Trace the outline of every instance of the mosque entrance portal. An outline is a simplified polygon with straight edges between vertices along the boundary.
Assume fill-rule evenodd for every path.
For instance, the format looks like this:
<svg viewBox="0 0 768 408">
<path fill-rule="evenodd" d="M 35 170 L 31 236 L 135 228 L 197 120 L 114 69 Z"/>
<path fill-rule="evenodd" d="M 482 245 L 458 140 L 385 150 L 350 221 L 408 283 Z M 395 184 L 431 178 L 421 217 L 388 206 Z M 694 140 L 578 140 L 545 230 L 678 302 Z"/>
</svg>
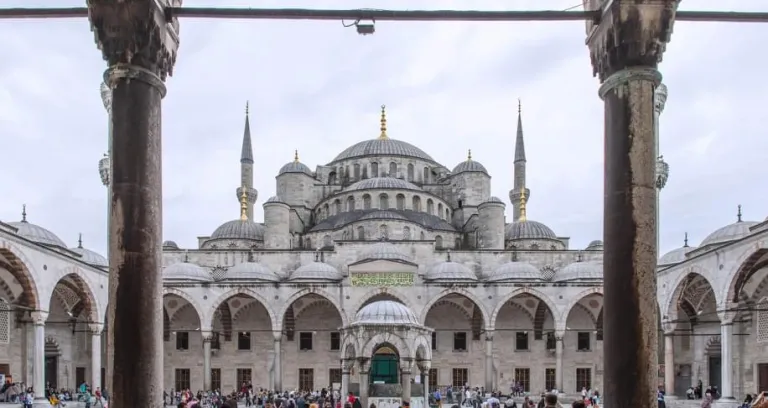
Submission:
<svg viewBox="0 0 768 408">
<path fill-rule="evenodd" d="M 376 384 L 399 384 L 399 356 L 394 347 L 387 345 L 382 345 L 375 351 L 371 361 L 370 376 L 370 382 Z"/>
</svg>

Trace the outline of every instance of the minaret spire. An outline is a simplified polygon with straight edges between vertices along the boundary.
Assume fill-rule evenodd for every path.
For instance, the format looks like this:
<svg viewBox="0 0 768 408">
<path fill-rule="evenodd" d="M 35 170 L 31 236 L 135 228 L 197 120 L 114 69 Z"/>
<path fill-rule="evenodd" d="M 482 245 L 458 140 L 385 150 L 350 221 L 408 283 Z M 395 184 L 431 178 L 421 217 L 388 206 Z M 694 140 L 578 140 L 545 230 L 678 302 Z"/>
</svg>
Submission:
<svg viewBox="0 0 768 408">
<path fill-rule="evenodd" d="M 243 138 L 241 154 L 241 163 L 247 163 L 252 164 L 254 163 L 253 156 L 252 140 L 251 139 L 249 119 L 249 102 L 246 102 L 245 115 L 245 121 Z"/>
<path fill-rule="evenodd" d="M 242 207 L 243 199 L 245 195 L 245 207 L 247 218 L 253 220 L 253 205 L 256 201 L 258 196 L 258 191 L 253 188 L 253 166 L 254 162 L 252 142 L 250 130 L 249 111 L 249 102 L 246 102 L 245 113 L 245 121 L 240 161 L 241 173 L 240 186 L 236 191 L 238 201 Z"/>
<path fill-rule="evenodd" d="M 526 162 L 525 148 L 524 141 L 522 121 L 521 114 L 521 101 L 522 100 L 518 99 L 518 110 L 517 127 L 514 160 L 515 163 L 522 162 Z"/>
<path fill-rule="evenodd" d="M 510 201 L 513 206 L 513 221 L 521 221 L 521 209 L 524 210 L 522 200 L 524 197 L 526 204 L 530 197 L 530 190 L 525 189 L 526 183 L 526 159 L 522 121 L 522 107 L 521 100 L 518 98 L 518 113 L 513 167 L 514 165 L 514 184 L 513 188 L 509 193 Z"/>
</svg>

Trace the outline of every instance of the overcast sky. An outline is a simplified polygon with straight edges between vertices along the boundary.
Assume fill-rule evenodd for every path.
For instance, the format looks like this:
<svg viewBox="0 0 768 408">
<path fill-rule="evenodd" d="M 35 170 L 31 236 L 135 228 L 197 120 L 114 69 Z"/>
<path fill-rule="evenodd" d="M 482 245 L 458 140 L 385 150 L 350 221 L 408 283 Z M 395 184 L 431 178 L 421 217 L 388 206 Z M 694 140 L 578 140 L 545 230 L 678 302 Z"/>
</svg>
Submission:
<svg viewBox="0 0 768 408">
<path fill-rule="evenodd" d="M 379 105 L 387 104 L 390 137 L 413 143 L 450 168 L 466 158 L 467 150 L 491 172 L 493 194 L 508 202 L 511 187 L 517 99 L 521 97 L 528 163 L 529 217 L 547 224 L 560 236 L 571 236 L 571 248 L 583 248 L 590 240 L 602 238 L 603 168 L 603 111 L 585 42 L 583 22 L 505 23 L 378 23 L 376 35 L 363 37 L 338 22 L 185 20 L 181 21 L 181 49 L 163 106 L 164 238 L 195 249 L 197 236 L 208 236 L 219 224 L 238 217 L 239 158 L 246 100 L 250 100 L 255 162 L 255 186 L 259 192 L 256 219 L 262 220 L 261 203 L 275 192 L 275 175 L 298 148 L 301 160 L 314 169 L 352 144 L 378 136 Z M 96 47 L 87 20 L 0 21 L 0 174 L 4 183 L 0 195 L 0 220 L 20 221 L 22 204 L 27 203 L 28 220 L 52 230 L 73 247 L 82 231 L 86 247 L 106 253 L 106 190 L 99 179 L 97 163 L 107 148 L 107 118 L 98 89 L 106 65 Z M 660 68 L 670 93 L 661 121 L 661 151 L 671 168 L 669 181 L 661 196 L 661 252 L 680 246 L 687 230 L 694 245 L 715 229 L 736 221 L 736 206 L 742 203 L 746 220 L 762 220 L 768 216 L 765 160 L 768 143 L 764 118 L 768 86 L 763 79 L 768 58 L 760 40 L 768 37 L 768 24 L 728 24 L 678 22 Z M 564 9 L 578 4 L 581 0 L 386 0 L 227 0 L 230 6 L 343 8 Z M 761 0 L 683 0 L 682 9 L 768 11 L 768 2 Z M 82 1 L 36 0 L 34 6 L 82 6 Z M 27 0 L 4 0 L 1 7 L 31 6 Z M 183 0 L 185 6 L 207 6 L 203 0 Z"/>
</svg>

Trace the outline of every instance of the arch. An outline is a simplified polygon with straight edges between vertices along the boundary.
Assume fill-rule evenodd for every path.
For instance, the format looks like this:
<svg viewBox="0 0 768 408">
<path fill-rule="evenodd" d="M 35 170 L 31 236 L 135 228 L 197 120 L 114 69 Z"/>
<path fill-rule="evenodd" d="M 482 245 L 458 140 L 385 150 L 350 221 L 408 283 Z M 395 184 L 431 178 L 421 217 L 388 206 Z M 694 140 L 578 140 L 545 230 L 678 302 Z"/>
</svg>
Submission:
<svg viewBox="0 0 768 408">
<path fill-rule="evenodd" d="M 603 296 L 603 287 L 592 287 L 579 293 L 575 296 L 571 298 L 565 309 L 563 309 L 561 315 L 560 313 L 559 321 L 562 321 L 564 325 L 571 311 L 580 301 L 589 296 L 595 294 Z"/>
<path fill-rule="evenodd" d="M 355 210 L 355 200 L 354 196 L 350 195 L 347 199 L 347 211 L 350 212 Z"/>
<path fill-rule="evenodd" d="M 471 292 L 463 288 L 457 288 L 449 288 L 442 291 L 437 295 L 432 297 L 425 306 L 420 317 L 420 321 L 422 325 L 426 325 L 426 319 L 432 307 L 443 298 L 449 295 L 455 295 L 462 296 L 470 300 L 481 312 L 483 324 L 486 330 L 494 326 L 492 324 L 485 306 L 481 300 Z"/>
<path fill-rule="evenodd" d="M 338 199 L 334 200 L 334 208 L 333 215 L 337 215 L 341 213 L 342 211 L 342 204 L 341 200 L 337 198 Z"/>
<path fill-rule="evenodd" d="M 411 208 L 413 211 L 420 212 L 421 210 L 421 200 L 420 196 L 416 195 L 415 194 L 412 198 L 412 203 Z"/>
<path fill-rule="evenodd" d="M 694 265 L 686 269 L 676 280 L 672 286 L 673 290 L 666 301 L 663 311 L 665 313 L 662 319 L 671 320 L 676 320 L 678 315 L 677 310 L 678 306 L 686 312 L 689 318 L 695 318 L 698 312 L 696 306 L 687 301 L 682 303 L 683 296 L 688 289 L 691 282 L 694 279 L 700 278 L 709 286 L 710 290 L 714 292 L 714 286 L 710 280 L 706 277 L 705 271 L 699 267 Z M 717 303 L 717 298 L 714 299 Z"/>
<path fill-rule="evenodd" d="M 45 356 L 58 356 L 62 354 L 62 349 L 55 336 L 48 335 L 45 339 L 45 343 L 44 350 Z"/>
<path fill-rule="evenodd" d="M 363 202 L 363 209 L 367 210 L 372 208 L 371 207 L 372 203 L 371 204 L 372 199 L 370 195 L 366 193 L 362 196 Z"/>
<path fill-rule="evenodd" d="M 31 262 L 24 252 L 15 245 L 9 241 L 4 240 L 0 240 L 0 254 L 8 261 L 9 265 L 5 266 L 8 271 L 19 283 L 22 287 L 22 293 L 18 300 L 19 304 L 30 308 L 34 310 L 41 310 L 40 295 L 34 278 L 39 275 Z"/>
<path fill-rule="evenodd" d="M 216 311 L 219 307 L 222 304 L 234 296 L 241 295 L 248 296 L 261 303 L 269 315 L 271 323 L 271 327 L 273 331 L 278 331 L 281 326 L 274 311 L 270 306 L 270 304 L 262 295 L 251 289 L 243 287 L 239 287 L 228 291 L 218 297 L 210 306 L 207 313 L 201 321 L 201 324 L 207 324 L 206 330 L 210 330 L 213 325 L 213 321 Z"/>
<path fill-rule="evenodd" d="M 389 197 L 387 193 L 380 193 L 379 196 L 379 209 L 384 210 L 389 209 Z"/>
<path fill-rule="evenodd" d="M 755 272 L 763 267 L 768 266 L 768 261 L 764 261 L 757 264 L 760 259 L 768 253 L 764 239 L 756 242 L 748 248 L 737 258 L 736 267 L 729 271 L 721 292 L 717 298 L 718 304 L 729 301 L 738 302 L 740 293 L 743 286 Z"/>
<path fill-rule="evenodd" d="M 396 162 L 392 161 L 394 162 L 390 162 L 389 167 L 389 176 L 392 177 L 397 177 L 398 166 Z"/>
<path fill-rule="evenodd" d="M 554 318 L 559 310 L 548 296 L 541 292 L 533 288 L 527 287 L 523 287 L 517 289 L 502 297 L 499 301 L 490 317 L 490 321 L 491 325 L 485 327 L 495 327 L 495 325 L 498 315 L 502 309 L 509 301 L 518 296 L 523 295 L 530 295 L 535 297 L 546 304 Z M 558 322 L 555 320 L 555 327 L 558 327 Z"/>
<path fill-rule="evenodd" d="M 371 175 L 373 178 L 377 178 L 379 176 L 379 172 L 378 163 L 376 162 L 372 162 L 371 165 Z"/>
<path fill-rule="evenodd" d="M 396 206 L 397 210 L 405 210 L 405 195 L 401 193 L 400 193 L 396 195 Z"/>
<path fill-rule="evenodd" d="M 294 302 L 307 295 L 316 295 L 324 298 L 335 307 L 341 318 L 343 326 L 348 326 L 348 318 L 339 302 L 331 295 L 327 292 L 319 288 L 313 287 L 305 288 L 292 294 L 283 304 L 285 304 L 278 311 L 276 317 L 280 319 L 278 324 L 273 324 L 273 330 L 277 331 L 277 328 L 282 329 L 282 321 L 290 308 L 292 307 Z"/>
<path fill-rule="evenodd" d="M 413 164 L 411 163 L 410 162 L 407 166 L 407 180 L 410 182 L 414 181 L 415 173 L 415 169 Z"/>
<path fill-rule="evenodd" d="M 377 333 L 366 342 L 361 349 L 360 356 L 370 358 L 378 347 L 385 344 L 394 347 L 400 356 L 412 356 L 411 350 L 403 339 L 399 336 L 390 332 L 383 332 L 381 333 Z"/>
<path fill-rule="evenodd" d="M 185 292 L 177 288 L 168 287 L 164 287 L 162 293 L 163 297 L 171 295 L 173 296 L 177 296 L 183 299 L 192 306 L 200 320 L 201 326 L 205 324 L 203 317 L 203 309 L 197 301 L 191 296 Z M 209 330 L 210 328 L 201 327 L 201 330 Z"/>
<path fill-rule="evenodd" d="M 85 302 L 81 309 L 88 312 L 88 322 L 101 323 L 100 316 L 104 315 L 103 311 L 100 306 L 93 290 L 93 286 L 84 272 L 78 266 L 69 266 L 59 270 L 58 276 L 55 279 L 54 289 L 58 284 L 65 284 L 67 278 L 71 279 L 73 285 L 66 285 L 74 290 L 80 299 L 78 303 Z"/>
<path fill-rule="evenodd" d="M 365 306 L 377 300 L 392 300 L 403 304 L 411 310 L 415 310 L 414 305 L 410 302 L 409 298 L 392 287 L 381 287 L 379 288 L 375 288 L 370 290 L 364 294 L 351 310 L 352 316 L 353 317 Z"/>
</svg>

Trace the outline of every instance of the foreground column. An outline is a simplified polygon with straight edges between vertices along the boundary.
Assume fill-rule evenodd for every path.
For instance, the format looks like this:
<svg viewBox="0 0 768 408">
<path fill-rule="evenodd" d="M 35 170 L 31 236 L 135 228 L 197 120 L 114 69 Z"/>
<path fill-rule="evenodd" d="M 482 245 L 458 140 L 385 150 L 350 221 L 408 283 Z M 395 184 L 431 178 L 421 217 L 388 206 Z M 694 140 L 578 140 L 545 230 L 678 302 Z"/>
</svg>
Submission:
<svg viewBox="0 0 768 408">
<path fill-rule="evenodd" d="M 163 7 L 169 5 L 167 0 L 126 0 L 120 1 L 88 0 L 89 16 L 96 40 L 109 67 L 103 78 L 112 91 L 112 127 L 110 245 L 110 265 L 108 327 L 109 344 L 113 346 L 112 397 L 109 405 L 115 408 L 155 407 L 163 397 L 162 290 L 161 268 L 162 264 L 161 102 L 165 92 L 164 79 L 172 70 L 178 46 L 178 21 L 166 23 Z M 173 6 L 181 2 L 173 0 Z"/>
<path fill-rule="evenodd" d="M 494 379 L 493 356 L 493 331 L 487 331 L 486 334 L 485 343 L 486 347 L 485 352 L 485 388 L 487 392 L 492 392 L 494 389 Z"/>
<path fill-rule="evenodd" d="M 103 325 L 100 323 L 91 323 L 89 327 L 91 334 L 91 385 L 93 389 L 102 386 L 101 370 L 102 366 L 101 355 L 102 357 L 102 335 Z"/>
<path fill-rule="evenodd" d="M 211 343 L 214 335 L 210 332 L 202 332 L 203 350 L 203 368 L 204 372 L 203 379 L 204 383 L 203 386 L 204 391 L 212 391 L 212 384 L 211 377 L 212 373 L 211 366 Z"/>
<path fill-rule="evenodd" d="M 730 321 L 726 321 L 721 324 L 721 358 L 722 362 L 721 371 L 721 402 L 723 403 L 734 400 L 732 383 L 733 363 L 732 347 L 733 331 L 733 323 Z"/>
<path fill-rule="evenodd" d="M 40 311 L 30 313 L 34 329 L 33 366 L 33 381 L 32 385 L 35 396 L 34 405 L 39 406 L 51 406 L 45 396 L 45 323 L 48 316 L 48 312 Z"/>
<path fill-rule="evenodd" d="M 565 393 L 564 389 L 563 378 L 563 354 L 564 350 L 563 346 L 564 334 L 563 332 L 556 332 L 555 337 L 556 370 L 555 374 L 557 393 Z M 546 390 L 549 392 L 552 390 Z"/>
<path fill-rule="evenodd" d="M 604 267 L 609 272 L 604 279 L 604 405 L 608 407 L 644 408 L 657 406 L 655 394 L 658 386 L 658 323 L 656 293 L 656 212 L 654 108 L 654 90 L 662 79 L 656 68 L 671 33 L 678 1 L 615 0 L 603 3 L 602 17 L 599 24 L 587 23 L 588 43 L 595 74 L 601 79 L 600 97 L 605 101 L 604 198 Z"/>
</svg>

